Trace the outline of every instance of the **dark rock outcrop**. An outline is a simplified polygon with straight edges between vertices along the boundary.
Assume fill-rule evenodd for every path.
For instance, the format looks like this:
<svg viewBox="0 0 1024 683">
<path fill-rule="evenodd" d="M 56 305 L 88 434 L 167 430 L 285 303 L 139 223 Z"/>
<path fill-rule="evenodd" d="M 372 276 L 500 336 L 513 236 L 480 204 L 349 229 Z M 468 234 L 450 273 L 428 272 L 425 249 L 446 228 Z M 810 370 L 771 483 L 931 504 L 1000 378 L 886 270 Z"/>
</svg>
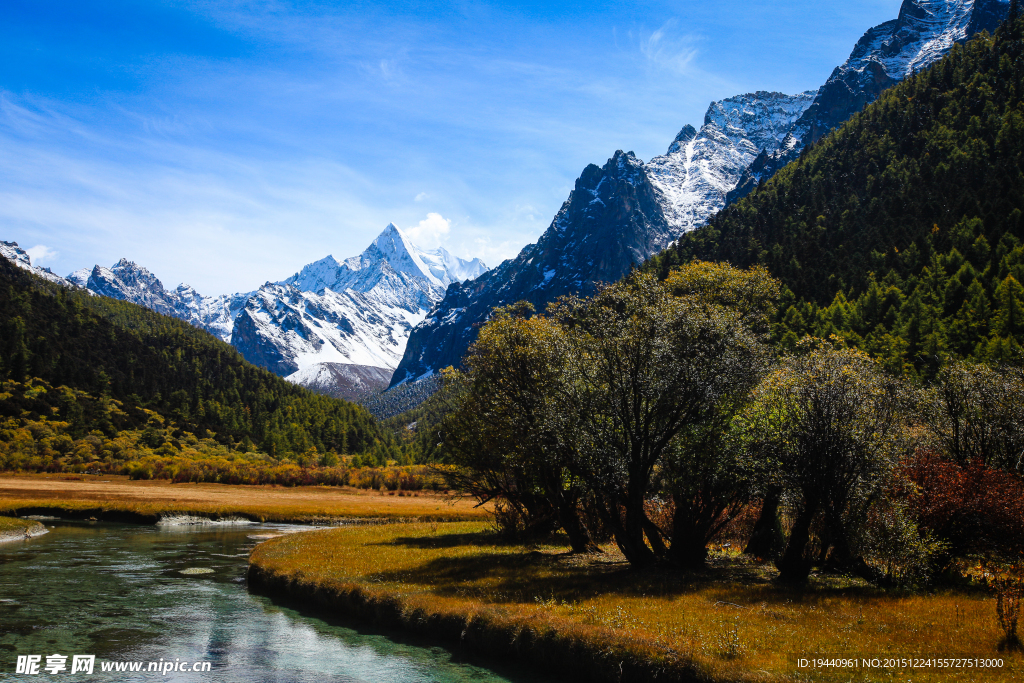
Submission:
<svg viewBox="0 0 1024 683">
<path fill-rule="evenodd" d="M 475 340 L 479 325 L 488 319 L 493 308 L 525 300 L 533 304 L 539 312 L 558 297 L 571 294 L 590 295 L 602 283 L 614 282 L 668 244 L 674 236 L 662 212 L 659 193 L 648 179 L 643 162 L 630 153 L 619 151 L 602 167 L 591 165 L 586 168 L 550 226 L 536 244 L 526 246 L 515 259 L 509 260 L 474 280 L 450 285 L 444 298 L 412 333 L 404 356 L 392 379 L 393 385 L 437 371 L 448 366 L 458 366 L 469 345 Z"/>
</svg>

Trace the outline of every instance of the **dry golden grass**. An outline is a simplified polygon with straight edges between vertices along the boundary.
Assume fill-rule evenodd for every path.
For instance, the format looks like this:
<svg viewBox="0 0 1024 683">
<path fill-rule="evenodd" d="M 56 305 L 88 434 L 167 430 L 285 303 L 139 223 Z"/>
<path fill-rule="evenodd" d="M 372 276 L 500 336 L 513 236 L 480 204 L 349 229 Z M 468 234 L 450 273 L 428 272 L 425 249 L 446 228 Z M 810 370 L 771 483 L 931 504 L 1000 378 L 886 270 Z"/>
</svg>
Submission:
<svg viewBox="0 0 1024 683">
<path fill-rule="evenodd" d="M 0 537 L 12 534 L 23 535 L 27 530 L 41 526 L 39 522 L 32 520 L 25 520 L 8 517 L 0 517 Z"/>
<path fill-rule="evenodd" d="M 773 572 L 734 555 L 715 553 L 714 568 L 698 575 L 665 571 L 633 572 L 612 551 L 603 556 L 575 557 L 556 547 L 528 548 L 500 543 L 481 522 L 447 525 L 409 524 L 316 531 L 271 540 L 255 548 L 250 561 L 268 576 L 285 577 L 337 593 L 360 591 L 371 598 L 397 598 L 402 613 L 460 615 L 497 624 L 517 623 L 540 632 L 559 631 L 600 646 L 595 652 L 618 646 L 661 661 L 690 660 L 698 670 L 720 680 L 897 680 L 930 681 L 1019 680 L 1024 672 L 1021 654 L 998 653 L 999 631 L 992 597 L 982 592 L 917 595 L 890 593 L 848 580 L 815 579 L 803 590 L 784 588 L 771 583 Z M 797 657 L 960 657 L 1003 658 L 1004 668 L 991 673 L 951 669 L 797 671 Z"/>
<path fill-rule="evenodd" d="M 77 475 L 0 476 L 0 513 L 33 508 L 51 508 L 55 513 L 97 509 L 148 516 L 179 514 L 238 516 L 265 521 L 287 522 L 350 518 L 453 520 L 481 519 L 488 513 L 466 501 L 449 502 L 442 494 L 426 492 L 401 496 L 345 487 L 295 487 L 170 483 L 166 480 L 132 481 L 126 477 Z"/>
</svg>

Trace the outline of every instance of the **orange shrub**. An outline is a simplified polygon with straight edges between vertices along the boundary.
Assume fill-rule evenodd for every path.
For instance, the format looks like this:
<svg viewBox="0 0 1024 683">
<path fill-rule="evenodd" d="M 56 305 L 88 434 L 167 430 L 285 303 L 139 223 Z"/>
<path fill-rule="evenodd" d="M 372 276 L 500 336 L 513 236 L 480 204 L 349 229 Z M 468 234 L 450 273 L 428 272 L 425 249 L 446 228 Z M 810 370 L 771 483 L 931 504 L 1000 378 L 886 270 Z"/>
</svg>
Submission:
<svg viewBox="0 0 1024 683">
<path fill-rule="evenodd" d="M 920 527 L 933 533 L 950 546 L 950 555 L 956 557 L 977 553 L 1016 553 L 1024 549 L 1024 481 L 1016 474 L 988 466 L 978 460 L 964 467 L 932 453 L 919 453 L 903 467 L 903 474 L 915 485 L 905 492 Z"/>
</svg>

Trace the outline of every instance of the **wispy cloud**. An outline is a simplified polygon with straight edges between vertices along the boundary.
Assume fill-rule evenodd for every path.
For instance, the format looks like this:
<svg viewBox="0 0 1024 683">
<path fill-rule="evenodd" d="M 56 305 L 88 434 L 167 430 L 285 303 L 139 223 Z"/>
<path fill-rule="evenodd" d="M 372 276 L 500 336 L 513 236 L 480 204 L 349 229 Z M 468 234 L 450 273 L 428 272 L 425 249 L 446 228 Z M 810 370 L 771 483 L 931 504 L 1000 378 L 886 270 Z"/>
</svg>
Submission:
<svg viewBox="0 0 1024 683">
<path fill-rule="evenodd" d="M 653 31 L 639 31 L 639 51 L 650 63 L 680 75 L 692 73 L 692 64 L 700 53 L 695 44 L 699 40 L 695 35 L 682 33 L 677 30 L 678 21 L 674 18 L 667 20 L 660 28 Z"/>
</svg>

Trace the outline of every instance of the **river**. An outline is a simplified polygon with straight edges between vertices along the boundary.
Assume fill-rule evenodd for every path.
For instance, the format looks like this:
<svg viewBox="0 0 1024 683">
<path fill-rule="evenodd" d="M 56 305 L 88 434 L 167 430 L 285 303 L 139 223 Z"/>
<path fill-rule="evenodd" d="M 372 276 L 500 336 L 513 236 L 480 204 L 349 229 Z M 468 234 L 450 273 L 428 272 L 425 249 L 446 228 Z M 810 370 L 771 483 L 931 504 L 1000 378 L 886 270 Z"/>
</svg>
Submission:
<svg viewBox="0 0 1024 683">
<path fill-rule="evenodd" d="M 30 540 L 0 543 L 0 680 L 97 681 L 196 681 L 241 683 L 331 681 L 351 683 L 552 683 L 516 667 L 478 661 L 434 644 L 321 619 L 247 592 L 244 580 L 248 554 L 262 533 L 284 529 L 273 524 L 236 527 L 153 527 L 97 523 L 45 521 L 50 533 Z M 18 656 L 40 655 L 39 675 L 17 675 Z M 95 655 L 94 674 L 71 673 L 74 655 Z M 103 663 L 142 662 L 141 673 L 102 672 Z M 47 655 L 66 655 L 65 670 L 47 673 Z M 209 672 L 182 672 L 181 667 L 209 662 Z M 145 670 L 152 661 L 160 668 L 178 667 L 163 674 Z"/>
</svg>

